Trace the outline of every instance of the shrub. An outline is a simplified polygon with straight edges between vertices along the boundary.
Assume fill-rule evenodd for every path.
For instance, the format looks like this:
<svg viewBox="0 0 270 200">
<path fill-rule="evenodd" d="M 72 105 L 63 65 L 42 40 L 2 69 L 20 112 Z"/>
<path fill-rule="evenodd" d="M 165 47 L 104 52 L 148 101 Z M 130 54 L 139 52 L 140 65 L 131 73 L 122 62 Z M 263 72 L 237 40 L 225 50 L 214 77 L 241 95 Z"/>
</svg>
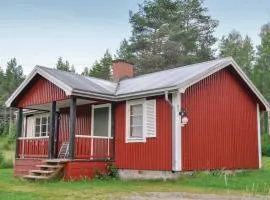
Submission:
<svg viewBox="0 0 270 200">
<path fill-rule="evenodd" d="M 120 178 L 119 177 L 118 169 L 115 166 L 115 165 L 111 163 L 107 163 L 106 166 L 107 172 L 105 173 L 102 172 L 98 169 L 95 170 L 95 173 L 94 178 L 100 180 L 107 180 Z"/>
<path fill-rule="evenodd" d="M 267 156 L 270 157 L 270 135 L 265 133 L 266 134 L 262 134 L 261 140 L 262 150 L 262 154 L 263 156 Z"/>
<path fill-rule="evenodd" d="M 5 151 L 14 150 L 15 148 L 15 138 L 11 135 L 3 137 L 0 138 L 2 140 L 1 145 L 2 143 L 1 148 L 3 150 L 7 150 Z"/>
<path fill-rule="evenodd" d="M 2 152 L 0 152 L 0 168 L 13 168 L 13 161 L 11 159 L 7 160 L 5 158 Z"/>
<path fill-rule="evenodd" d="M 4 159 L 4 160 L 0 166 L 0 168 L 13 168 L 13 161 L 9 159 L 9 160 Z"/>
<path fill-rule="evenodd" d="M 9 133 L 9 127 L 6 123 L 6 126 L 5 124 L 1 133 L 1 136 L 7 136 Z"/>
<path fill-rule="evenodd" d="M 107 176 L 111 178 L 112 179 L 114 179 L 119 178 L 119 174 L 118 170 L 115 166 L 114 164 L 110 163 L 108 163 L 106 167 L 107 167 Z"/>
<path fill-rule="evenodd" d="M 0 152 L 0 167 L 4 161 L 4 156 L 2 152 Z"/>
</svg>

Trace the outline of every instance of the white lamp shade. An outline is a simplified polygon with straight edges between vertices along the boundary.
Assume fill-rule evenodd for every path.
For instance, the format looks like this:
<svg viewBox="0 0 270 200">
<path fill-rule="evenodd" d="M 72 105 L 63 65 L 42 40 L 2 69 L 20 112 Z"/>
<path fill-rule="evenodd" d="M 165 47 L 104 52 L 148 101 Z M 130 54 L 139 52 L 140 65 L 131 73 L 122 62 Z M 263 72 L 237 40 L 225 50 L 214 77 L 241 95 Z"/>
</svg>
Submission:
<svg viewBox="0 0 270 200">
<path fill-rule="evenodd" d="M 188 122 L 188 119 L 185 115 L 182 119 L 182 123 L 185 124 L 189 123 Z"/>
</svg>

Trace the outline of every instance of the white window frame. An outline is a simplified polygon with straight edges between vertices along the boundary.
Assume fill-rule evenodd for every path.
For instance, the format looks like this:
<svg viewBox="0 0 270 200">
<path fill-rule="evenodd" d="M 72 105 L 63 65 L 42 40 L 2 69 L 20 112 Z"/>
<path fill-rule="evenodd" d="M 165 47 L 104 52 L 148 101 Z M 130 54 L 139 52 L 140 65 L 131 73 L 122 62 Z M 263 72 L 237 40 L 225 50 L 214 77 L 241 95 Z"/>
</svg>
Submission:
<svg viewBox="0 0 270 200">
<path fill-rule="evenodd" d="M 92 137 L 103 138 L 109 138 L 113 137 L 111 135 L 111 104 L 107 103 L 108 104 L 102 104 L 92 105 L 91 118 L 91 135 Z M 98 108 L 105 108 L 103 107 L 108 107 L 109 111 L 108 124 L 108 135 L 106 136 L 94 136 L 94 110 Z"/>
<path fill-rule="evenodd" d="M 39 114 L 34 116 L 34 126 L 33 130 L 34 132 L 33 134 L 34 138 L 44 138 L 49 137 L 49 130 L 50 132 L 49 128 L 48 117 L 49 119 L 50 115 L 49 113 L 42 113 L 44 114 Z M 42 131 L 42 118 L 45 117 L 47 118 L 46 129 L 46 136 L 43 136 L 41 135 Z M 39 118 L 40 118 L 40 127 L 39 136 L 36 136 L 36 119 Z"/>
<path fill-rule="evenodd" d="M 141 100 L 137 100 L 127 101 L 126 104 L 126 135 L 125 140 L 126 138 L 126 143 L 139 142 L 146 142 L 145 127 L 145 117 L 146 113 L 145 104 L 146 99 L 139 99 Z M 142 105 L 143 115 L 142 114 L 143 120 L 143 129 L 142 127 L 143 132 L 142 134 L 142 138 L 134 138 L 130 137 L 130 107 L 134 105 Z"/>
</svg>

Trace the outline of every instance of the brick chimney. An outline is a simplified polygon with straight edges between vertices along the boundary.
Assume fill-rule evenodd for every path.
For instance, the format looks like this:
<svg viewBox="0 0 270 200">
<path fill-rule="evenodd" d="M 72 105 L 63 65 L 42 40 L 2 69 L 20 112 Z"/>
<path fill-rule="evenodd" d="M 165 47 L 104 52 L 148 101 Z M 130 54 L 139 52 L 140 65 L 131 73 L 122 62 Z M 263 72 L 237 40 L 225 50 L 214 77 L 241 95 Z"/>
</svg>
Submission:
<svg viewBox="0 0 270 200">
<path fill-rule="evenodd" d="M 133 67 L 134 69 L 134 64 L 130 62 L 126 62 L 128 61 L 117 59 L 119 60 L 114 60 L 113 63 L 112 67 L 113 73 L 113 79 L 116 83 L 117 82 L 126 78 L 130 78 L 134 76 Z"/>
</svg>

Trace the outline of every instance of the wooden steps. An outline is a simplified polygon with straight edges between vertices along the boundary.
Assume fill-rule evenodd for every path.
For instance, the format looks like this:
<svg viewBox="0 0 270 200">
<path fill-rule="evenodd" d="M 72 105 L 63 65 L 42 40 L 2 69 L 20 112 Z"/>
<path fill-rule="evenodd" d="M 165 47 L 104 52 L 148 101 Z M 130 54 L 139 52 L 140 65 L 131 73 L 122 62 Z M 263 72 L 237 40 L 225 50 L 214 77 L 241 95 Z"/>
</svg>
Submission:
<svg viewBox="0 0 270 200">
<path fill-rule="evenodd" d="M 38 170 L 31 170 L 29 171 L 29 175 L 22 177 L 28 180 L 32 180 L 36 181 L 41 180 L 50 180 L 58 178 L 63 178 L 61 177 L 62 175 L 63 169 L 65 165 L 65 163 L 69 160 L 63 159 L 51 159 L 47 160 L 44 160 L 41 162 L 45 164 L 35 166 L 39 168 Z"/>
</svg>

